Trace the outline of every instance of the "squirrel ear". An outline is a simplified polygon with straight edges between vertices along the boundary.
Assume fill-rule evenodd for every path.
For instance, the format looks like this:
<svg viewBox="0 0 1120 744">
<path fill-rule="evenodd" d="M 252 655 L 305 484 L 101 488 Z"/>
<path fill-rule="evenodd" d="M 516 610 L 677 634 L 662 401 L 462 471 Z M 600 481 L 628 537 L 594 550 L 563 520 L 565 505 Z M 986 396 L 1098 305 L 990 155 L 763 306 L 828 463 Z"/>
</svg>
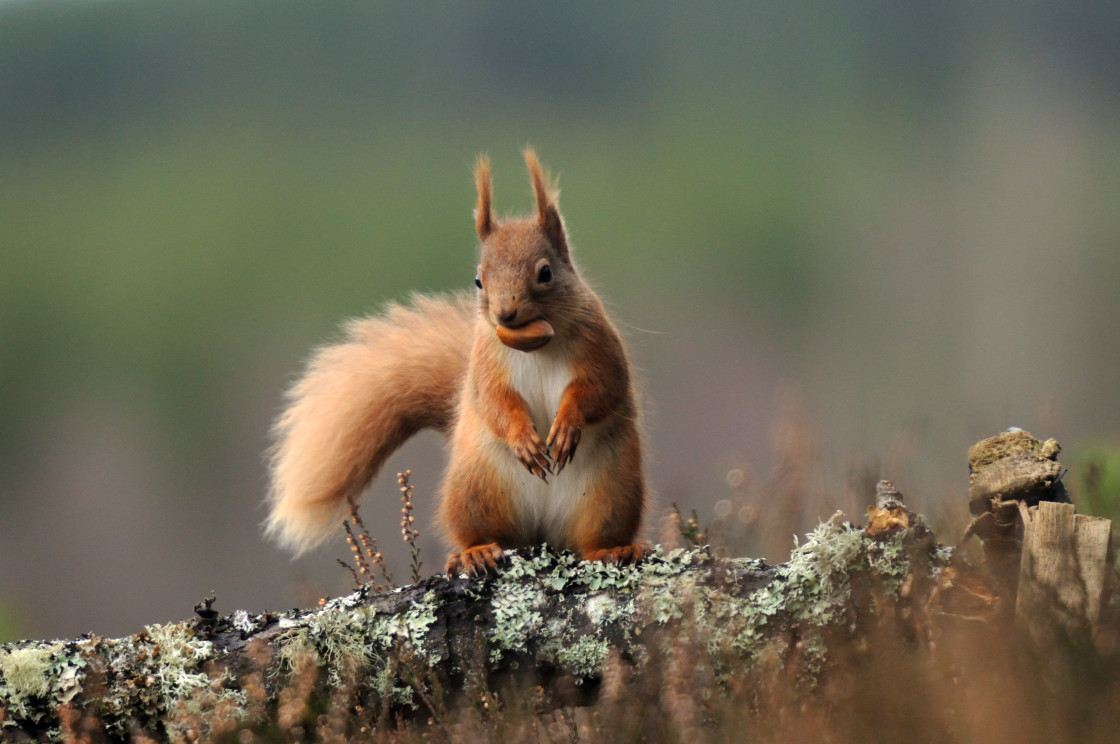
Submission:
<svg viewBox="0 0 1120 744">
<path fill-rule="evenodd" d="M 539 227 L 562 258 L 568 259 L 568 250 L 564 226 L 557 205 L 557 192 L 548 175 L 543 170 L 533 148 L 527 147 L 523 152 L 532 183 L 537 205 L 537 218 Z"/>
<path fill-rule="evenodd" d="M 478 199 L 474 214 L 476 230 L 480 239 L 485 241 L 494 229 L 495 225 L 492 214 L 492 194 L 490 160 L 486 155 L 479 155 L 474 170 L 474 174 Z"/>
</svg>

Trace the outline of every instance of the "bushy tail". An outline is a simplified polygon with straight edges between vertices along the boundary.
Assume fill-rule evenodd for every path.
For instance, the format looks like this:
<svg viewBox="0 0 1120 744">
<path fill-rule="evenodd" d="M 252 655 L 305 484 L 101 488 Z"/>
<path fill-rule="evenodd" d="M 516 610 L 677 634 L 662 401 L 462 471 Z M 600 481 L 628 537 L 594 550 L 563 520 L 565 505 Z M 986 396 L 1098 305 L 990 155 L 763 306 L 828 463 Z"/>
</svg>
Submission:
<svg viewBox="0 0 1120 744">
<path fill-rule="evenodd" d="M 462 379 L 466 372 L 477 311 L 473 298 L 466 295 L 449 297 L 414 297 L 410 305 L 392 305 L 381 315 L 348 322 L 344 341 L 317 350 L 302 377 L 288 392 L 288 406 L 275 424 L 271 464 L 270 514 L 267 521 L 267 534 L 298 554 L 322 542 L 341 526 L 347 507 L 375 477 L 385 460 L 411 436 L 425 427 L 449 431 L 453 423 Z"/>
</svg>

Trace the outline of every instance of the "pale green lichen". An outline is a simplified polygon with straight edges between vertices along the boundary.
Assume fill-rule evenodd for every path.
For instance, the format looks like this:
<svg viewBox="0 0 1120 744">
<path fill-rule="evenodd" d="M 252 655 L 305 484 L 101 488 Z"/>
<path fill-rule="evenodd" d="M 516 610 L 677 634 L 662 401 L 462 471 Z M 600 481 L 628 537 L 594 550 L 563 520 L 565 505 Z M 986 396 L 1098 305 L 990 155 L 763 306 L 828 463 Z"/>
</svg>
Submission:
<svg viewBox="0 0 1120 744">
<path fill-rule="evenodd" d="M 750 660 L 758 659 L 776 639 L 783 643 L 785 636 L 774 632 L 782 628 L 796 628 L 801 640 L 803 668 L 811 674 L 822 665 L 825 646 L 820 630 L 841 620 L 851 600 L 851 577 L 868 569 L 889 595 L 895 595 L 911 569 L 910 560 L 901 533 L 890 540 L 880 542 L 870 538 L 861 530 L 843 521 L 839 512 L 810 533 L 804 543 L 795 547 L 789 562 L 777 567 L 770 582 L 745 597 L 730 595 L 717 589 L 700 586 L 693 589 L 691 617 L 705 628 L 705 646 L 713 658 L 730 649 Z M 654 597 L 650 605 L 655 618 L 663 620 L 667 614 L 675 612 L 673 619 L 684 617 L 683 607 L 677 597 Z M 760 570 L 764 565 L 756 561 L 750 567 Z"/>
<path fill-rule="evenodd" d="M 8 652 L 0 652 L 0 673 L 13 700 L 20 700 L 38 696 L 46 696 L 52 688 L 46 673 L 51 669 L 53 659 L 56 653 L 61 650 L 62 644 L 58 643 L 42 647 L 18 649 Z"/>
<path fill-rule="evenodd" d="M 608 590 L 606 589 L 628 591 L 640 577 L 640 570 L 634 567 L 597 562 L 591 565 L 589 570 L 580 573 L 576 578 L 576 585 L 585 587 L 592 591 Z"/>
<path fill-rule="evenodd" d="M 793 551 L 789 562 L 771 569 L 758 559 L 741 559 L 732 563 L 744 571 L 770 571 L 771 578 L 761 587 L 742 597 L 733 583 L 713 581 L 704 573 L 686 574 L 691 567 L 713 560 L 707 549 L 677 550 L 666 555 L 659 551 L 637 566 L 569 562 L 568 557 L 544 553 L 524 559 L 514 557 L 510 571 L 494 580 L 493 605 L 497 629 L 492 636 L 491 661 L 501 661 L 503 650 L 527 651 L 530 636 L 538 640 L 534 649 L 538 661 L 557 660 L 578 678 L 596 674 L 608 644 L 602 633 L 614 622 L 627 629 L 620 649 L 633 654 L 640 653 L 641 626 L 675 626 L 674 634 L 660 642 L 670 644 L 690 639 L 702 645 L 714 660 L 729 652 L 753 661 L 775 642 L 788 643 L 787 629 L 797 629 L 803 666 L 810 671 L 822 665 L 825 648 L 821 630 L 842 620 L 852 596 L 851 576 L 868 570 L 889 594 L 895 594 L 912 567 L 901 534 L 879 542 L 845 521 L 839 513 L 812 531 Z M 570 608 L 543 622 L 540 611 L 550 590 L 568 592 Z M 594 631 L 573 636 L 573 628 L 586 628 L 589 622 Z M 544 575 L 554 580 L 541 587 Z M 581 588 L 589 592 L 571 594 Z"/>
<path fill-rule="evenodd" d="M 432 626 L 436 621 L 440 602 L 435 592 L 429 591 L 416 603 L 411 606 L 400 619 L 400 636 L 407 639 L 413 652 L 424 656 L 430 664 L 437 664 L 443 659 L 427 642 L 427 637 Z"/>
<path fill-rule="evenodd" d="M 800 619 L 819 625 L 831 622 L 837 609 L 846 603 L 850 595 L 850 578 L 852 570 L 865 561 L 865 537 L 863 532 L 843 522 L 843 515 L 838 511 L 826 522 L 819 524 L 808 536 L 804 545 L 797 545 L 792 552 L 790 561 L 778 569 L 779 578 L 784 578 L 787 597 L 785 610 Z"/>
<path fill-rule="evenodd" d="M 0 715 L 0 731 L 13 727 L 17 728 L 24 722 L 39 724 L 51 712 L 72 700 L 81 691 L 87 664 L 78 651 L 79 644 L 59 642 L 28 644 L 0 651 L 0 711 L 5 711 L 7 715 Z M 60 735 L 57 728 L 48 728 L 47 736 L 56 738 Z"/>
<path fill-rule="evenodd" d="M 582 603 L 583 611 L 593 625 L 601 627 L 616 623 L 624 622 L 635 613 L 636 607 L 632 596 L 626 597 L 620 597 L 607 593 L 599 593 L 589 597 Z"/>
<path fill-rule="evenodd" d="M 693 597 L 696 592 L 696 583 L 694 578 L 687 577 L 674 581 L 672 591 L 668 591 L 669 581 L 650 581 L 643 595 L 643 602 L 648 608 L 648 614 L 651 620 L 659 625 L 663 625 L 683 619 L 685 615 L 685 605 L 682 600 L 687 597 Z"/>
<path fill-rule="evenodd" d="M 872 543 L 868 548 L 867 557 L 869 566 L 882 580 L 886 589 L 892 594 L 897 592 L 911 571 L 911 566 L 908 554 L 902 540 L 897 538 L 888 542 Z"/>
<path fill-rule="evenodd" d="M 155 688 L 165 710 L 173 710 L 176 704 L 191 697 L 195 691 L 210 688 L 211 677 L 201 669 L 204 662 L 213 656 L 213 646 L 211 642 L 196 639 L 185 623 L 145 627 L 153 649 L 152 659 L 158 657 L 158 663 L 151 664 L 150 673 L 155 680 Z"/>
<path fill-rule="evenodd" d="M 572 674 L 578 684 L 581 680 L 595 676 L 610 652 L 610 645 L 606 640 L 590 635 L 584 635 L 573 644 L 568 645 L 559 651 L 558 659 L 563 667 Z"/>
<path fill-rule="evenodd" d="M 245 698 L 241 691 L 224 686 L 227 672 L 216 678 L 203 667 L 214 657 L 213 642 L 199 639 L 188 622 L 147 626 L 144 632 L 128 639 L 127 651 L 118 644 L 109 666 L 116 680 L 110 687 L 102 704 L 104 712 L 111 715 L 109 729 L 119 736 L 127 732 L 127 721 L 122 718 L 140 711 L 153 720 L 163 720 L 172 739 L 185 734 L 190 717 L 205 718 L 205 713 L 224 703 L 235 717 L 244 708 Z"/>
<path fill-rule="evenodd" d="M 287 628 L 277 639 L 281 666 L 289 672 L 310 661 L 327 670 L 327 683 L 337 687 L 345 679 L 352 680 L 368 676 L 375 692 L 392 703 L 414 705 L 414 690 L 408 685 L 402 684 L 390 659 L 395 654 L 406 654 L 411 658 L 419 658 L 429 668 L 442 661 L 442 655 L 427 642 L 430 629 L 437 619 L 440 602 L 435 592 L 428 592 L 401 614 L 387 614 L 361 604 L 357 593 L 331 601 L 317 611 L 283 621 Z"/>
<path fill-rule="evenodd" d="M 278 651 L 277 655 L 281 671 L 290 672 L 299 668 L 309 657 L 318 662 L 319 656 L 308 628 L 304 626 L 289 629 L 275 639 L 274 644 Z"/>
<path fill-rule="evenodd" d="M 546 600 L 543 592 L 535 585 L 528 583 L 515 583 L 511 581 L 503 581 L 495 588 L 491 603 L 493 619 L 488 635 L 491 645 L 490 660 L 493 664 L 501 661 L 504 652 L 524 653 L 528 651 L 527 642 L 528 638 L 540 630 L 543 620 L 540 610 Z"/>
<path fill-rule="evenodd" d="M 371 655 L 365 631 L 369 627 L 370 613 L 362 609 L 333 608 L 329 610 L 317 613 L 309 618 L 306 630 L 309 639 L 313 639 L 315 648 L 320 658 L 332 670 L 359 673 L 371 662 Z"/>
<path fill-rule="evenodd" d="M 590 644 L 600 651 L 608 642 L 601 636 L 612 624 L 628 628 L 634 617 L 650 598 L 666 603 L 664 621 L 673 616 L 675 600 L 668 589 L 676 576 L 687 570 L 702 551 L 675 551 L 667 557 L 658 548 L 647 560 L 635 566 L 580 561 L 575 555 L 544 550 L 511 555 L 509 565 L 486 584 L 492 617 L 488 630 L 489 660 L 493 665 L 508 660 L 516 666 L 517 660 L 506 655 L 532 653 L 539 662 L 558 662 L 567 667 L 577 667 L 583 675 L 594 671 L 598 653 L 588 654 Z M 638 637 L 640 626 L 627 631 Z M 589 624 L 593 631 L 590 637 L 585 630 Z M 475 596 L 483 596 L 481 586 Z"/>
<path fill-rule="evenodd" d="M 415 690 L 409 685 L 401 683 L 397 668 L 384 658 L 379 658 L 374 664 L 370 678 L 371 688 L 381 699 L 393 706 L 407 706 L 415 709 L 417 705 Z"/>
<path fill-rule="evenodd" d="M 14 714 L 37 722 L 43 715 L 35 710 L 30 704 L 37 698 L 47 698 L 58 691 L 57 662 L 64 648 L 62 643 L 49 644 L 0 652 L 0 697 Z"/>
</svg>

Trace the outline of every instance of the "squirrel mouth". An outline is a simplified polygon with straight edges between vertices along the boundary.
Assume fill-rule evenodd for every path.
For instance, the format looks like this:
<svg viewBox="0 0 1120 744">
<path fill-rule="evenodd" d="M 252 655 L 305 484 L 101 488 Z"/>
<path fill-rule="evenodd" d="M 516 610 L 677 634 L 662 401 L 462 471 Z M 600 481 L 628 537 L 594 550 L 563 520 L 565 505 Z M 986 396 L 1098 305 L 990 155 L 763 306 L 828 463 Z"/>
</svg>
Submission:
<svg viewBox="0 0 1120 744">
<path fill-rule="evenodd" d="M 555 334 L 553 327 L 545 318 L 538 318 L 513 327 L 502 325 L 496 325 L 496 332 L 499 339 L 504 345 L 517 350 L 527 352 L 536 350 L 548 344 Z"/>
</svg>

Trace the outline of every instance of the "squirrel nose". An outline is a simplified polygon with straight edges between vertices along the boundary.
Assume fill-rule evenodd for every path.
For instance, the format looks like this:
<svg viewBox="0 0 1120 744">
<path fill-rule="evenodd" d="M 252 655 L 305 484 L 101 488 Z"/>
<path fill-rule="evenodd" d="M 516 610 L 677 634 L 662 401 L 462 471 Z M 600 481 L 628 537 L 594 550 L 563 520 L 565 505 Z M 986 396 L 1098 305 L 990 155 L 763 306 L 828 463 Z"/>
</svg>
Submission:
<svg viewBox="0 0 1120 744">
<path fill-rule="evenodd" d="M 498 309 L 497 316 L 498 322 L 503 325 L 508 325 L 512 323 L 517 316 L 518 312 L 517 308 L 509 309 Z"/>
</svg>

